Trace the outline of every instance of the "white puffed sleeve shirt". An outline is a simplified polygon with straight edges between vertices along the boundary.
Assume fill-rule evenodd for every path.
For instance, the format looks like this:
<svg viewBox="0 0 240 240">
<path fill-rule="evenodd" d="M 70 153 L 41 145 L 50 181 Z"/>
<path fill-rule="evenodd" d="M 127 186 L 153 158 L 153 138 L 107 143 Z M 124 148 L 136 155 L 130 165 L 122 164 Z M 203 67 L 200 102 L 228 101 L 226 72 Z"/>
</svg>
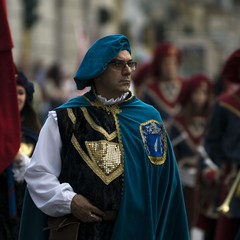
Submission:
<svg viewBox="0 0 240 240">
<path fill-rule="evenodd" d="M 71 213 L 71 203 L 72 199 L 76 194 L 68 183 L 60 183 L 58 179 L 61 171 L 61 162 L 60 151 L 62 144 L 58 127 L 56 111 L 50 111 L 47 119 L 44 125 L 41 130 L 37 144 L 31 159 L 31 162 L 25 173 L 25 178 L 29 192 L 34 202 L 38 208 L 48 215 L 55 217 L 65 215 Z"/>
</svg>

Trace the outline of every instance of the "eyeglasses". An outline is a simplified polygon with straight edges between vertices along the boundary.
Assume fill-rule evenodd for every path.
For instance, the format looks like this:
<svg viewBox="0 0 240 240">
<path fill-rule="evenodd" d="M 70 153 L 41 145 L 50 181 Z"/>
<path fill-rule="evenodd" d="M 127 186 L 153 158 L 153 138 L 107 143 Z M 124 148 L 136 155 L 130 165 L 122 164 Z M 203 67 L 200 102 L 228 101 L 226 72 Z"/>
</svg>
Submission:
<svg viewBox="0 0 240 240">
<path fill-rule="evenodd" d="M 107 64 L 110 65 L 115 69 L 118 70 L 123 70 L 126 65 L 133 71 L 136 70 L 137 64 L 138 63 L 131 60 L 126 62 L 126 61 L 114 59 L 114 60 L 111 61 Z"/>
</svg>

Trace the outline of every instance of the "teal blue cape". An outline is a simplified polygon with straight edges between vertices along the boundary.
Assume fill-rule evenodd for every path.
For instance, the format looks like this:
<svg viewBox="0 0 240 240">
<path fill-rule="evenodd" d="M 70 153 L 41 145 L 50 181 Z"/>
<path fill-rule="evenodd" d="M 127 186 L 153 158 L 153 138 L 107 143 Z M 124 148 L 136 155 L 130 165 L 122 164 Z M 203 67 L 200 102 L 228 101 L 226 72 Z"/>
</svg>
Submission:
<svg viewBox="0 0 240 240">
<path fill-rule="evenodd" d="M 114 240 L 130 240 L 134 239 L 145 240 L 186 240 L 190 239 L 189 234 L 185 207 L 181 184 L 176 161 L 168 135 L 166 134 L 166 146 L 162 150 L 166 155 L 166 161 L 158 166 L 150 161 L 144 143 L 140 128 L 140 124 L 153 120 L 163 124 L 160 116 L 156 109 L 151 106 L 144 103 L 135 97 L 132 98 L 124 102 L 119 105 L 121 110 L 117 115 L 124 152 L 124 191 L 118 216 L 116 221 L 112 238 Z M 89 106 L 90 102 L 83 97 L 77 97 L 59 107 L 61 108 L 85 106 Z M 91 101 L 95 99 L 94 95 L 90 92 L 85 95 Z"/>
<path fill-rule="evenodd" d="M 30 195 L 28 191 L 28 189 L 26 189 L 24 199 L 24 201 L 22 213 L 20 225 L 19 240 L 44 240 L 48 239 L 48 231 L 43 231 L 43 229 L 47 227 L 47 222 L 48 216 L 43 213 L 42 211 L 37 208 Z"/>
</svg>

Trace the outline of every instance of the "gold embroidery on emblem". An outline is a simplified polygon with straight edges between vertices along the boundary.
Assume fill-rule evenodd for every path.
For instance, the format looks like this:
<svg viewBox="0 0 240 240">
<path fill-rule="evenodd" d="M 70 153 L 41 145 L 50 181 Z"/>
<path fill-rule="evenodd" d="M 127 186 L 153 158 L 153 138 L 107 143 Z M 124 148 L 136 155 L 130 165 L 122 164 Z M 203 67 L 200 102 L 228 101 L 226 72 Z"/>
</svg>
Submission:
<svg viewBox="0 0 240 240">
<path fill-rule="evenodd" d="M 151 162 L 152 163 L 156 165 L 160 165 L 164 163 L 166 159 L 167 151 L 167 139 L 165 130 L 162 124 L 162 123 L 159 122 L 155 120 L 150 120 L 146 122 L 141 124 L 140 125 L 140 131 L 146 152 L 148 157 Z"/>
</svg>

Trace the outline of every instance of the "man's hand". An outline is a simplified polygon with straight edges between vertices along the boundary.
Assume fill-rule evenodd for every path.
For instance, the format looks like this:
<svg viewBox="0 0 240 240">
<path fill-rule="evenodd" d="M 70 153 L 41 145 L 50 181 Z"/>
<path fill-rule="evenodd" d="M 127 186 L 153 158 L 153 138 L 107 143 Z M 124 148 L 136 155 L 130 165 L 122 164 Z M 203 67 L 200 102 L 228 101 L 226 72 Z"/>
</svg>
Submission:
<svg viewBox="0 0 240 240">
<path fill-rule="evenodd" d="M 102 219 L 105 215 L 105 213 L 93 205 L 92 205 L 88 199 L 81 195 L 78 194 L 74 196 L 71 203 L 71 211 L 72 213 L 75 217 L 83 222 L 93 222 L 102 221 Z"/>
</svg>

